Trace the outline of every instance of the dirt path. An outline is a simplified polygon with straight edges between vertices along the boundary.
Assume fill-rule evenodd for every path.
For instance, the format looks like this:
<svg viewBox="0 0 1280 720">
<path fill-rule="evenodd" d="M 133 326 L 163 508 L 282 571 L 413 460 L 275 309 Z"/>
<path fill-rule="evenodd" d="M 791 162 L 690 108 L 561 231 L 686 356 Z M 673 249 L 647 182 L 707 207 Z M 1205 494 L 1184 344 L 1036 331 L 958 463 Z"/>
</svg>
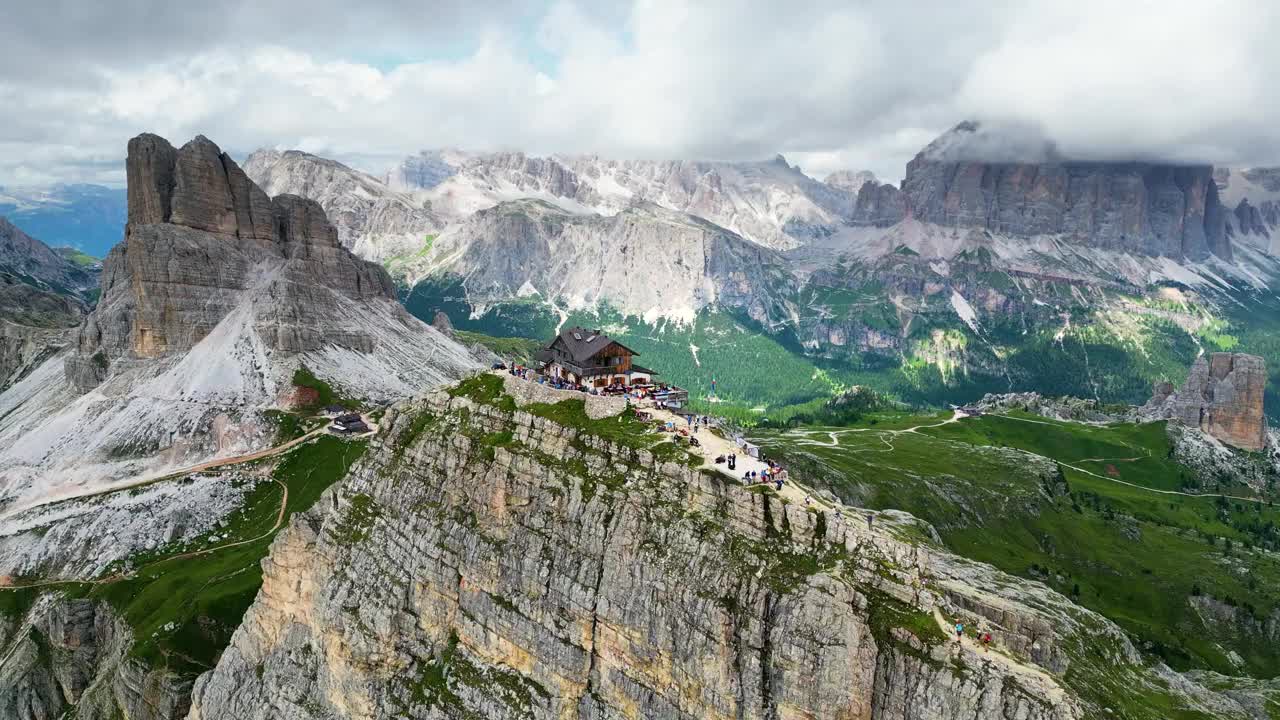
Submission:
<svg viewBox="0 0 1280 720">
<path fill-rule="evenodd" d="M 1027 450 L 1022 451 L 1084 474 L 1110 482 L 1157 494 L 1197 498 L 1222 498 L 1260 504 L 1266 504 L 1267 500 L 1258 498 L 1225 494 L 1207 493 L 1191 493 L 1179 491 L 1157 489 L 1099 474 L 1070 463 Z M 893 430 L 880 430 L 872 428 L 853 428 L 825 432 L 831 439 L 830 443 L 818 441 L 801 436 L 797 440 L 798 445 L 814 445 L 822 447 L 839 447 L 839 435 L 848 433 L 872 431 L 887 434 L 898 434 L 917 431 L 921 429 L 936 427 L 956 422 L 969 416 L 956 409 L 950 419 L 938 423 L 918 425 L 910 428 Z M 1134 462 L 1149 458 L 1149 454 L 1145 456 L 1122 458 L 1090 458 L 1072 461 L 1076 463 L 1105 462 Z M 1021 422 L 1059 427 L 1059 423 L 1034 420 L 993 413 L 985 416 Z M 886 452 L 879 449 L 858 449 L 854 452 Z"/>
<path fill-rule="evenodd" d="M 770 469 L 768 463 L 745 454 L 730 438 L 723 437 L 710 429 L 703 427 L 692 434 L 700 443 L 700 447 L 688 447 L 690 451 L 703 456 L 703 468 L 715 471 L 737 483 L 741 483 L 743 474 L 754 471 L 758 474 Z M 778 495 L 797 505 L 807 504 L 813 507 L 829 510 L 837 510 L 845 506 L 834 505 L 822 499 L 810 488 L 799 482 L 789 472 Z M 645 408 L 656 420 L 674 423 L 677 429 L 684 428 L 693 431 L 694 427 L 685 423 L 684 419 L 667 410 Z M 737 453 L 735 471 L 729 471 L 727 463 L 717 464 L 713 460 L 718 456 Z M 954 422 L 954 418 L 939 424 Z M 910 430 L 900 430 L 895 432 L 906 432 Z"/>
<path fill-rule="evenodd" d="M 277 455 L 288 451 L 302 443 L 325 432 L 327 426 L 323 425 L 306 434 L 277 446 L 234 457 L 215 459 L 177 470 L 167 471 L 160 475 L 147 475 L 79 491 L 45 496 L 21 505 L 11 508 L 0 514 L 0 522 L 36 508 L 68 500 L 88 498 L 154 484 L 177 477 L 222 467 L 234 466 Z"/>
<path fill-rule="evenodd" d="M 1009 674 L 1017 676 L 1027 681 L 1033 687 L 1039 688 L 1041 695 L 1055 705 L 1063 702 L 1066 698 L 1065 692 L 1054 677 L 1037 666 L 1023 663 L 1003 653 L 994 646 L 985 650 L 978 640 L 967 635 L 962 636 L 959 643 L 956 642 L 954 625 L 944 618 L 939 608 L 934 607 L 933 616 L 939 627 L 948 638 L 948 644 L 951 653 L 961 652 L 966 656 L 966 664 L 970 667 L 983 667 L 987 664 L 997 666 Z M 977 631 L 982 632 L 987 629 L 979 627 Z"/>
<path fill-rule="evenodd" d="M 883 442 L 889 446 L 889 450 L 893 449 L 892 443 L 884 437 L 907 433 L 917 433 L 921 429 L 939 427 L 957 422 L 969 416 L 956 408 L 950 418 L 936 423 L 916 425 L 908 428 L 894 429 L 864 428 L 848 428 L 830 431 L 802 431 L 794 432 L 794 436 L 799 436 L 798 443 L 826 447 L 839 447 L 839 435 L 855 433 L 874 432 L 880 434 Z M 828 435 L 830 442 L 822 442 L 803 436 L 807 432 L 817 432 Z M 859 450 L 859 452 L 884 452 L 887 450 Z"/>
<path fill-rule="evenodd" d="M 118 574 L 90 580 L 51 580 L 25 584 L 0 585 L 0 591 L 9 590 L 17 590 L 58 585 L 77 584 L 103 585 L 110 584 L 134 577 L 149 568 L 162 563 L 201 556 L 229 548 L 250 544 L 269 537 L 281 527 L 285 518 L 289 493 L 287 485 L 282 481 L 272 478 L 282 488 L 282 496 L 276 520 L 270 529 L 256 537 L 201 549 L 160 559 L 137 568 L 128 573 Z"/>
<path fill-rule="evenodd" d="M 1260 504 L 1269 502 L 1264 499 L 1250 497 L 1211 493 L 1191 493 L 1153 488 L 1102 475 L 1063 461 L 1028 451 L 1024 451 L 1037 456 L 1043 457 L 1062 466 L 1093 477 L 1126 486 L 1158 494 L 1197 498 L 1222 498 Z M 1077 463 L 1092 462 L 1132 462 L 1150 457 L 1149 453 L 1146 457 L 1111 459 L 1098 459 L 1094 458 L 1073 461 Z M 990 416 L 1015 421 L 1037 424 L 1056 425 L 1052 423 L 1016 417 L 1000 414 L 994 414 Z"/>
</svg>

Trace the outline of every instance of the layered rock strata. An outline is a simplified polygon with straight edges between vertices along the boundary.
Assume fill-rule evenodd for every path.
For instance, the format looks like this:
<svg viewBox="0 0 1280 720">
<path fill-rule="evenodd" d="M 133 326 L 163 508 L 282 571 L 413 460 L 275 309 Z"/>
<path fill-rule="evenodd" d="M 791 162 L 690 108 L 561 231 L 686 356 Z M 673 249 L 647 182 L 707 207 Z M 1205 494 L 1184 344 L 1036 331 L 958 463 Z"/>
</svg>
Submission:
<svg viewBox="0 0 1280 720">
<path fill-rule="evenodd" d="M 862 184 L 850 222 L 856 225 L 885 227 L 907 218 L 946 227 L 975 228 L 1013 237 L 1062 236 L 1081 246 L 1140 255 L 1199 260 L 1211 255 L 1230 260 L 1232 255 L 1228 229 L 1228 209 L 1220 200 L 1212 167 L 1133 162 L 1093 162 L 1065 160 L 1047 148 L 1033 160 L 998 159 L 1000 139 L 988 137 L 977 123 L 962 123 L 927 146 L 907 166 L 902 186 Z M 1244 208 L 1242 222 L 1256 225 L 1250 208 Z"/>
<path fill-rule="evenodd" d="M 162 669 L 151 669 L 128 655 L 133 639 L 129 626 L 104 603 L 45 595 L 23 615 L 14 617 L 0 616 L 0 648 L 5 652 L 0 664 L 0 716 L 12 720 L 51 720 L 71 714 L 86 720 L 104 720 L 123 717 L 139 720 L 172 720 L 185 716 L 189 703 L 190 682 L 179 681 Z"/>
<path fill-rule="evenodd" d="M 1147 414 L 1177 420 L 1189 427 L 1198 428 L 1225 443 L 1248 450 L 1260 450 L 1265 447 L 1267 435 L 1263 404 L 1267 378 L 1265 362 L 1261 357 L 1239 353 L 1213 353 L 1196 359 L 1184 384 L 1175 391 L 1171 383 L 1157 383 L 1154 395 L 1144 409 Z"/>
<path fill-rule="evenodd" d="M 215 670 L 196 681 L 190 719 L 444 717 L 449 718 L 1001 718 L 1029 720 L 1102 716 L 1103 708 L 1080 694 L 1101 690 L 1104 676 L 1136 690 L 1157 682 L 1114 626 L 1045 589 L 950 556 L 927 542 L 928 531 L 906 516 L 884 512 L 873 529 L 832 511 L 791 505 L 728 480 L 515 408 L 502 395 L 478 401 L 442 393 L 395 407 L 384 419 L 387 437 L 348 478 L 281 534 L 264 566 L 264 588 Z M 949 645 L 938 625 L 954 618 L 999 629 L 1000 654 Z"/>
<path fill-rule="evenodd" d="M 127 168 L 129 183 L 129 221 L 124 242 L 116 246 L 105 261 L 101 301 L 79 332 L 76 353 L 67 360 L 67 376 L 82 389 L 94 387 L 117 365 L 187 352 L 230 314 L 244 292 L 269 286 L 273 302 L 258 309 L 251 321 L 269 349 L 297 353 L 334 345 L 362 352 L 373 350 L 373 335 L 350 327 L 338 332 L 328 320 L 335 315 L 335 292 L 342 303 L 377 299 L 395 301 L 394 286 L 384 269 L 355 257 L 339 244 L 336 232 L 317 202 L 288 194 L 271 199 L 245 176 L 233 160 L 201 135 L 177 150 L 155 135 L 142 135 L 130 141 Z"/>
</svg>

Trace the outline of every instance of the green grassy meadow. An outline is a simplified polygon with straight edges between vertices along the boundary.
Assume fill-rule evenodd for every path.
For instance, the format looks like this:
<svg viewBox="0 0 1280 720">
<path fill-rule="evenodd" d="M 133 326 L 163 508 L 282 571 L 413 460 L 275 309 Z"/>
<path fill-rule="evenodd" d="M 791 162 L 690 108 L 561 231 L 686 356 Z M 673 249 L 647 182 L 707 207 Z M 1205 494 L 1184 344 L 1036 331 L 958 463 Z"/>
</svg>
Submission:
<svg viewBox="0 0 1280 720">
<path fill-rule="evenodd" d="M 1271 504 L 1157 493 L 1150 490 L 1178 490 L 1189 471 L 1173 461 L 1163 423 L 1098 426 L 1049 421 L 1024 415 L 985 416 L 912 432 L 888 433 L 873 415 L 850 427 L 818 427 L 754 433 L 766 452 L 788 464 L 803 480 L 828 488 L 852 504 L 878 509 L 903 509 L 933 524 L 950 550 L 1019 576 L 1039 580 L 1116 622 L 1133 636 L 1138 646 L 1177 669 L 1206 668 L 1224 673 L 1271 677 L 1280 674 L 1280 649 L 1240 624 L 1208 627 L 1189 602 L 1200 594 L 1237 608 L 1243 623 L 1261 623 L 1280 606 L 1279 511 Z M 936 417 L 898 418 L 892 425 L 937 423 Z M 1062 462 L 1097 474 L 1078 472 Z"/>
<path fill-rule="evenodd" d="M 258 480 L 240 509 L 227 517 L 228 524 L 191 541 L 132 556 L 126 564 L 108 570 L 100 582 L 0 591 L 0 612 L 10 616 L 24 611 L 41 591 L 61 591 L 68 596 L 97 599 L 109 603 L 132 628 L 135 639 L 130 654 L 153 669 L 162 669 L 190 678 L 213 667 L 262 585 L 261 563 L 274 539 L 293 514 L 310 508 L 327 488 L 342 478 L 366 449 L 367 443 L 322 436 L 286 454 L 267 476 Z M 289 492 L 280 527 L 274 529 L 286 486 Z"/>
</svg>

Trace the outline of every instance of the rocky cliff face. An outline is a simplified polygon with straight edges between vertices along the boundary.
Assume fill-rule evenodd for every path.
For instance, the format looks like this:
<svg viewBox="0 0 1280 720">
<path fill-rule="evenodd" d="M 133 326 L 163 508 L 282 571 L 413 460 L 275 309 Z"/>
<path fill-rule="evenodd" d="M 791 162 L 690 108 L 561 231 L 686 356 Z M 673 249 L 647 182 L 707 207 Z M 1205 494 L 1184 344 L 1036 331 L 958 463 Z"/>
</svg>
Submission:
<svg viewBox="0 0 1280 720">
<path fill-rule="evenodd" d="M 286 194 L 301 196 L 318 202 L 336 228 L 342 245 L 365 259 L 380 261 L 421 249 L 427 235 L 437 233 L 444 224 L 431 210 L 407 194 L 394 190 L 379 180 L 334 161 L 297 151 L 258 150 L 248 157 L 244 169 L 249 178 L 272 196 Z"/>
<path fill-rule="evenodd" d="M 130 142 L 127 168 L 129 205 L 126 237 L 105 259 L 100 302 L 78 330 L 73 350 L 48 361 L 0 396 L 0 501 L 41 497 L 59 477 L 91 485 L 263 447 L 274 433 L 261 412 L 287 404 L 294 374 L 302 366 L 349 397 L 388 402 L 460 376 L 478 364 L 466 349 L 409 315 L 397 301 L 392 282 L 383 268 L 355 257 L 339 243 L 336 231 L 317 202 L 286 194 L 270 199 L 216 145 L 201 136 L 178 149 L 155 135 L 141 135 Z"/>
<path fill-rule="evenodd" d="M 854 224 L 878 227 L 888 227 L 902 221 L 906 214 L 906 196 L 898 187 L 888 184 L 880 184 L 873 181 L 862 185 L 858 193 L 851 220 Z"/>
<path fill-rule="evenodd" d="M 334 345 L 362 352 L 373 350 L 373 336 L 357 328 L 333 328 L 326 321 L 340 311 L 334 303 L 395 300 L 393 285 L 383 269 L 354 257 L 338 243 L 336 231 L 317 202 L 286 194 L 271 200 L 215 145 L 201 136 L 177 150 L 159 136 L 142 135 L 130 142 L 128 165 L 130 206 L 126 239 L 105 259 L 101 301 L 79 333 L 77 352 L 67 362 L 68 376 L 81 388 L 93 387 L 110 373 L 113 365 L 185 353 L 195 346 L 232 312 L 244 292 L 267 285 L 274 286 L 274 303 L 257 309 L 252 324 L 269 349 L 297 353 Z"/>
<path fill-rule="evenodd" d="M 30 610 L 13 620 L 0 615 L 0 647 L 5 653 L 0 665 L 0 717 L 16 720 L 52 720 L 73 709 L 76 717 L 92 720 L 126 717 L 141 720 L 169 720 L 182 717 L 187 712 L 190 684 L 176 681 L 161 670 L 151 670 L 129 657 L 132 632 L 104 603 L 44 596 L 36 601 Z"/>
<path fill-rule="evenodd" d="M 1110 624 L 1036 584 L 1014 580 L 940 552 L 910 517 L 885 512 L 874 529 L 820 508 L 805 508 L 669 460 L 620 438 L 608 442 L 579 424 L 557 422 L 489 391 L 435 395 L 397 407 L 384 418 L 389 435 L 350 476 L 278 539 L 264 568 L 264 588 L 215 670 L 196 681 L 190 718 L 370 718 L 397 715 L 450 718 L 1016 718 L 1028 720 L 1103 716 L 1098 699 L 1113 682 L 1133 693 L 1171 682 L 1141 665 L 1129 644 Z M 950 646 L 938 625 L 951 617 L 997 629 L 1001 653 Z M 1198 707 L 1209 693 L 1178 679 L 1179 702 Z"/>
<path fill-rule="evenodd" d="M 1222 442 L 1248 450 L 1260 450 L 1266 445 L 1266 424 L 1263 409 L 1263 400 L 1267 377 L 1264 360 L 1257 356 L 1238 353 L 1214 353 L 1197 358 L 1184 385 L 1176 390 L 1168 383 L 1157 384 L 1154 395 L 1144 409 L 1149 415 L 1177 420 L 1189 427 L 1199 428 Z"/>
<path fill-rule="evenodd" d="M 784 260 L 774 253 L 703 220 L 640 201 L 610 217 L 569 213 L 547 202 L 527 200 L 505 203 L 479 213 L 441 235 L 416 270 L 415 280 L 440 271 L 465 278 L 468 298 L 479 304 L 535 294 L 574 308 L 601 302 L 654 321 L 660 318 L 692 319 L 698 310 L 712 302 L 744 309 L 757 320 L 781 315 L 781 304 L 774 292 L 785 285 Z"/>
<path fill-rule="evenodd" d="M 1085 246 L 1145 255 L 1197 259 L 1211 255 L 1230 260 L 1231 250 L 1225 227 L 1228 210 L 1220 202 L 1211 167 L 1162 165 L 1146 163 L 1073 162 L 1054 157 L 1050 151 L 1040 162 L 991 162 L 981 152 L 980 127 L 964 122 L 926 148 L 909 163 L 903 186 L 908 214 L 916 219 L 945 226 L 976 227 L 1013 236 L 1064 235 Z"/>
<path fill-rule="evenodd" d="M 264 590 L 216 670 L 197 681 L 190 718 L 377 717 L 398 713 L 444 717 L 952 717 L 977 713 L 985 717 L 1063 718 L 1081 715 L 1073 702 L 1043 705 L 1056 686 L 993 671 L 980 686 L 940 661 L 946 651 L 926 628 L 926 640 L 871 620 L 879 603 L 907 612 L 917 571 L 915 550 L 844 526 L 819 529 L 817 516 L 679 466 L 660 466 L 649 453 L 603 443 L 537 417 L 443 395 L 397 409 L 386 449 L 277 543 L 266 567 Z M 877 581 L 875 567 L 904 567 L 901 579 Z M 797 555 L 813 552 L 815 567 Z"/>
<path fill-rule="evenodd" d="M 707 219 L 755 243 L 778 250 L 793 247 L 834 232 L 852 213 L 856 192 L 838 183 L 828 185 L 810 178 L 780 156 L 766 162 L 622 161 L 590 156 L 533 157 L 520 153 L 467 154 L 426 152 L 405 161 L 389 178 L 394 187 L 412 191 L 430 201 L 434 210 L 454 220 L 506 200 L 524 197 L 546 199 L 573 211 L 589 210 L 612 216 L 638 199 Z"/>
<path fill-rule="evenodd" d="M 1223 203 L 1235 209 L 1228 215 L 1227 232 L 1236 241 L 1249 243 L 1272 255 L 1280 254 L 1280 168 L 1217 168 L 1214 175 Z"/>
</svg>

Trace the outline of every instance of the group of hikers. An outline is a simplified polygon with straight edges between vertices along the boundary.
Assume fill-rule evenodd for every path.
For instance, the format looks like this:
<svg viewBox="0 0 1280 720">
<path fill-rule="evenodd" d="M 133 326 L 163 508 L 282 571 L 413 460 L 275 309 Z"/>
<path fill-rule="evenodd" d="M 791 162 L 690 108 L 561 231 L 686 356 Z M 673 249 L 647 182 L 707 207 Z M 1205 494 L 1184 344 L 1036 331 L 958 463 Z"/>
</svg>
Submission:
<svg viewBox="0 0 1280 720">
<path fill-rule="evenodd" d="M 990 632 L 983 632 L 978 634 L 978 639 L 982 644 L 984 652 L 987 652 L 992 639 Z M 965 629 L 963 622 L 957 622 L 954 627 L 956 637 L 955 642 L 960 645 Z"/>
<path fill-rule="evenodd" d="M 787 474 L 786 470 L 772 461 L 765 461 L 769 464 L 767 469 L 759 471 L 754 470 L 745 472 L 742 478 L 743 485 L 753 485 L 759 483 L 767 485 L 773 485 L 777 491 L 781 491 Z M 737 454 L 730 454 L 728 458 L 728 469 L 732 471 L 736 469 Z"/>
</svg>

